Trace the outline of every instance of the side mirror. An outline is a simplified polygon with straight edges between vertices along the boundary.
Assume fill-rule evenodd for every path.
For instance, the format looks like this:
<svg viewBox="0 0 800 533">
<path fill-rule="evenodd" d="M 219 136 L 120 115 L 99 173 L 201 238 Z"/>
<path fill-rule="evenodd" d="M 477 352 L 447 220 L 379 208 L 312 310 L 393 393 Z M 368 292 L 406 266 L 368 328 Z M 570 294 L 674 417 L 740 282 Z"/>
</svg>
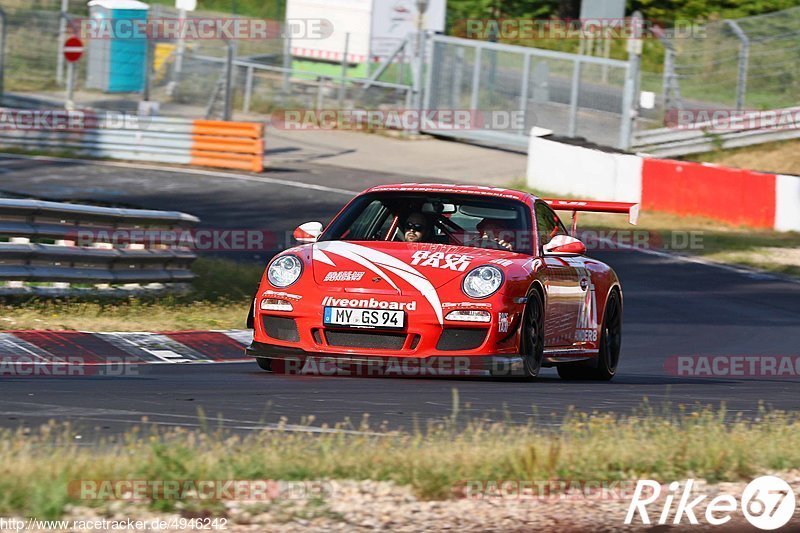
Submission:
<svg viewBox="0 0 800 533">
<path fill-rule="evenodd" d="M 587 250 L 585 245 L 578 239 L 570 236 L 562 235 L 558 235 L 552 239 L 549 243 L 544 246 L 544 254 L 549 256 L 580 255 L 584 255 Z"/>
<path fill-rule="evenodd" d="M 323 231 L 323 225 L 319 222 L 308 222 L 303 224 L 302 224 L 295 229 L 293 236 L 296 241 L 300 243 L 314 243 L 316 241 Z"/>
</svg>

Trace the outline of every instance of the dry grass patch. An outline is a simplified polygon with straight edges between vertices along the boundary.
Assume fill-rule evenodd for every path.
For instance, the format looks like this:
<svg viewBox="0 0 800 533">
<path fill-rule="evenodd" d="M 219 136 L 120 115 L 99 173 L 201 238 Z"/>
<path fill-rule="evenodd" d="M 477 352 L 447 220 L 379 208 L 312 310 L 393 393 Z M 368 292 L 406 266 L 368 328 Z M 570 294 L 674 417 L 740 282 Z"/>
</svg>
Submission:
<svg viewBox="0 0 800 533">
<path fill-rule="evenodd" d="M 732 167 L 784 174 L 800 175 L 800 139 L 754 146 L 686 156 L 682 159 L 700 162 L 709 162 Z"/>
<path fill-rule="evenodd" d="M 311 434 L 277 430 L 238 436 L 220 430 L 192 431 L 178 429 L 146 434 L 135 431 L 115 442 L 105 441 L 93 447 L 75 446 L 74 429 L 52 423 L 31 434 L 6 430 L 0 432 L 0 514 L 22 513 L 27 516 L 57 517 L 68 503 L 101 506 L 103 502 L 77 502 L 67 487 L 72 480 L 376 480 L 411 486 L 418 496 L 434 500 L 455 497 L 466 480 L 629 480 L 645 477 L 669 481 L 689 476 L 715 481 L 744 479 L 767 470 L 783 470 L 800 467 L 800 421 L 796 414 L 760 410 L 753 419 L 707 409 L 655 412 L 645 404 L 632 416 L 571 413 L 563 420 L 523 426 L 478 423 L 458 424 L 455 418 L 414 433 L 393 433 L 380 428 L 372 432 L 365 421 L 358 427 L 343 423 L 341 428 L 363 430 L 362 434 L 344 433 Z M 159 510 L 174 510 L 177 501 L 153 501 L 150 506 Z M 200 502 L 211 510 L 220 508 L 216 502 Z M 184 501 L 180 506 L 197 508 L 197 501 Z"/>
</svg>

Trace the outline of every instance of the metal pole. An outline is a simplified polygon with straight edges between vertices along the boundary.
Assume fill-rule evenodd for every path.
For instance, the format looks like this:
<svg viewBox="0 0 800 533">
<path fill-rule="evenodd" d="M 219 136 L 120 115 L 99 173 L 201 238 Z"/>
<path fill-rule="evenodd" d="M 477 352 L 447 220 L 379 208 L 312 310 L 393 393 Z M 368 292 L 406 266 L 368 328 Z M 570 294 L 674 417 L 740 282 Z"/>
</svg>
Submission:
<svg viewBox="0 0 800 533">
<path fill-rule="evenodd" d="M 527 105 L 530 81 L 530 76 L 531 54 L 525 54 L 523 61 L 524 61 L 520 95 L 519 107 L 523 118 L 523 128 L 517 132 L 521 135 L 526 134 L 527 124 Z"/>
<path fill-rule="evenodd" d="M 348 66 L 347 57 L 349 53 L 349 46 L 350 34 L 349 32 L 345 34 L 345 40 L 344 49 L 341 66 L 341 76 L 339 94 L 339 108 L 343 110 L 344 104 L 346 86 L 347 68 Z"/>
<path fill-rule="evenodd" d="M 67 69 L 67 97 L 65 107 L 65 109 L 70 110 L 74 109 L 73 97 L 74 87 L 74 62 L 68 62 Z"/>
<path fill-rule="evenodd" d="M 451 86 L 450 105 L 451 109 L 458 109 L 460 105 L 461 87 L 463 77 L 464 51 L 464 46 L 457 46 L 455 54 L 454 67 L 454 71 Z"/>
<path fill-rule="evenodd" d="M 249 113 L 251 104 L 252 91 L 253 87 L 253 82 L 254 70 L 253 66 L 247 66 L 246 76 L 245 91 L 244 95 L 243 112 L 245 113 Z"/>
<path fill-rule="evenodd" d="M 423 83 L 423 77 L 425 74 L 424 61 L 425 63 L 425 51 L 427 36 L 424 30 L 419 37 L 418 43 L 420 48 L 418 52 L 419 57 L 418 58 L 416 68 L 416 77 L 414 109 L 418 111 L 422 111 Z"/>
<path fill-rule="evenodd" d="M 283 62 L 283 66 L 285 70 L 283 74 L 283 92 L 287 95 L 290 91 L 290 70 L 292 66 L 291 43 L 291 34 L 288 28 L 288 24 L 285 23 L 284 51 Z"/>
<path fill-rule="evenodd" d="M 575 137 L 577 133 L 577 119 L 578 101 L 580 92 L 581 62 L 579 58 L 574 59 L 570 100 L 570 112 L 568 126 L 568 137 Z"/>
<path fill-rule="evenodd" d="M 425 83 L 423 89 L 423 99 L 422 108 L 423 112 L 427 112 L 431 107 L 432 88 L 433 80 L 433 70 L 432 65 L 437 65 L 441 63 L 442 46 L 436 42 L 435 37 L 432 37 L 431 46 L 431 68 L 428 68 L 425 77 Z"/>
<path fill-rule="evenodd" d="M 235 56 L 235 44 L 232 40 L 227 43 L 227 54 L 225 70 L 225 82 L 224 103 L 223 120 L 228 121 L 232 120 L 233 73 Z"/>
<path fill-rule="evenodd" d="M 745 104 L 746 89 L 749 54 L 750 41 L 746 34 L 736 22 L 732 20 L 725 20 L 725 22 L 732 30 L 740 41 L 740 46 L 738 72 L 737 90 L 736 105 L 737 111 L 743 111 Z"/>
<path fill-rule="evenodd" d="M 7 30 L 5 11 L 0 7 L 0 103 L 1 105 L 4 94 L 4 77 L 5 55 L 6 32 Z"/>
<path fill-rule="evenodd" d="M 146 41 L 144 63 L 144 80 L 143 101 L 147 102 L 150 101 L 151 70 L 151 60 L 152 54 L 151 47 L 151 43 L 150 39 L 146 37 Z"/>
<path fill-rule="evenodd" d="M 185 50 L 185 42 L 183 29 L 185 28 L 186 13 L 186 9 L 179 9 L 179 26 L 181 29 L 177 45 L 176 56 L 174 65 L 172 82 L 168 92 L 171 94 L 174 90 L 175 86 L 180 82 L 180 76 L 182 72 L 182 67 Z"/>
<path fill-rule="evenodd" d="M 603 57 L 608 60 L 610 58 L 611 36 L 610 28 L 605 28 L 603 32 Z M 601 79 L 603 83 L 608 83 L 608 64 L 604 63 L 602 67 Z"/>
<path fill-rule="evenodd" d="M 640 61 L 642 49 L 642 14 L 637 10 L 632 16 L 633 36 L 628 43 L 628 49 L 629 59 L 626 74 L 623 96 L 622 120 L 618 148 L 626 150 L 631 146 L 637 111 L 638 82 L 640 69 Z"/>
<path fill-rule="evenodd" d="M 481 69 L 482 57 L 482 48 L 478 46 L 475 50 L 475 58 L 473 67 L 472 90 L 470 104 L 470 112 L 476 112 L 479 104 L 479 90 Z"/>
<path fill-rule="evenodd" d="M 671 92 L 672 75 L 674 62 L 674 51 L 668 47 L 665 49 L 664 70 L 662 84 L 662 103 L 665 113 L 671 108 L 671 104 L 670 100 Z"/>
<path fill-rule="evenodd" d="M 324 85 L 326 78 L 322 76 L 318 76 L 317 81 L 318 85 L 315 106 L 315 111 L 319 114 L 323 107 L 324 99 Z"/>
<path fill-rule="evenodd" d="M 61 0 L 61 4 L 59 22 L 59 32 L 58 43 L 56 80 L 58 85 L 63 85 L 64 69 L 64 45 L 66 38 L 67 17 L 69 6 L 69 0 Z"/>
</svg>

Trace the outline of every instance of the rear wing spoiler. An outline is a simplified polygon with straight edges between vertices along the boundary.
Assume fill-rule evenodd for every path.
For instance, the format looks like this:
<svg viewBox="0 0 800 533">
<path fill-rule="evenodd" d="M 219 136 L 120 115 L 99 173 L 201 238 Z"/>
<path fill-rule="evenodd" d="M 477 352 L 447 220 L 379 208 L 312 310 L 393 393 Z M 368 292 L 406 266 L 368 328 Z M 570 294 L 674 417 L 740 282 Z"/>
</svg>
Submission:
<svg viewBox="0 0 800 533">
<path fill-rule="evenodd" d="M 614 202 L 604 201 L 580 200 L 543 199 L 553 210 L 565 210 L 572 211 L 572 220 L 573 224 L 572 231 L 573 235 L 575 234 L 577 225 L 577 212 L 584 212 L 613 213 L 620 214 L 627 214 L 629 219 L 629 223 L 635 225 L 638 223 L 638 219 L 640 208 L 640 204 L 636 203 Z"/>
</svg>

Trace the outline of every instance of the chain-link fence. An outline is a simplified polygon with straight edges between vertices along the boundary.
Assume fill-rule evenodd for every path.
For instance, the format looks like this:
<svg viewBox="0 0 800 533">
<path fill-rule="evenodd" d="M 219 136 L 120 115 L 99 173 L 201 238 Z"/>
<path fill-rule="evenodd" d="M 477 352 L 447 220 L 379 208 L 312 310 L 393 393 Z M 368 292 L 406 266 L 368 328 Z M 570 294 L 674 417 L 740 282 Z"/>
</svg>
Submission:
<svg viewBox="0 0 800 533">
<path fill-rule="evenodd" d="M 513 135 L 519 137 L 519 144 L 526 144 L 525 137 L 534 125 L 562 135 L 584 137 L 594 142 L 610 146 L 627 146 L 636 76 L 625 61 L 472 40 L 435 36 L 433 40 L 432 60 L 427 67 L 430 78 L 427 83 L 425 108 L 432 110 L 469 110 L 480 113 L 485 117 L 497 117 L 497 123 L 485 119 L 477 130 L 453 132 L 459 137 L 491 140 L 514 145 Z M 522 119 L 506 123 L 498 117 L 515 112 Z"/>
<path fill-rule="evenodd" d="M 665 66 L 665 77 L 668 81 L 668 97 L 673 108 L 688 109 L 718 108 L 723 109 L 775 109 L 797 105 L 800 93 L 800 70 L 797 65 L 800 52 L 800 6 L 790 9 L 752 17 L 711 22 L 695 35 L 674 40 L 669 44 L 675 52 Z"/>
<path fill-rule="evenodd" d="M 159 102 L 162 112 L 214 117 L 224 116 L 227 108 L 234 112 L 265 114 L 277 109 L 307 108 L 312 109 L 383 106 L 403 109 L 409 101 L 410 84 L 406 81 L 386 82 L 390 73 L 397 78 L 395 68 L 373 81 L 347 77 L 343 68 L 343 76 L 328 75 L 292 68 L 290 41 L 285 38 L 284 23 L 237 17 L 229 14 L 201 11 L 182 13 L 177 9 L 155 4 L 146 12 L 133 16 L 137 25 L 147 21 L 147 30 L 130 37 L 114 38 L 114 33 L 124 26 L 119 14 L 104 14 L 110 20 L 108 25 L 90 23 L 98 16 L 91 15 L 84 0 L 34 0 L 27 2 L 8 0 L 9 6 L 4 5 L 8 27 L 5 53 L 6 105 L 19 105 L 24 97 L 44 102 L 64 100 L 67 70 L 62 53 L 63 41 L 72 34 L 82 38 L 86 51 L 83 59 L 74 64 L 74 99 L 76 105 L 110 109 L 135 110 L 139 101 Z M 209 22 L 216 30 L 232 20 L 245 21 L 240 27 L 255 27 L 258 21 L 266 31 L 266 38 L 239 37 L 225 38 L 222 32 L 194 36 L 189 28 L 202 28 Z M 177 24 L 183 31 L 168 31 Z M 183 32 L 183 40 L 174 36 Z"/>
</svg>

